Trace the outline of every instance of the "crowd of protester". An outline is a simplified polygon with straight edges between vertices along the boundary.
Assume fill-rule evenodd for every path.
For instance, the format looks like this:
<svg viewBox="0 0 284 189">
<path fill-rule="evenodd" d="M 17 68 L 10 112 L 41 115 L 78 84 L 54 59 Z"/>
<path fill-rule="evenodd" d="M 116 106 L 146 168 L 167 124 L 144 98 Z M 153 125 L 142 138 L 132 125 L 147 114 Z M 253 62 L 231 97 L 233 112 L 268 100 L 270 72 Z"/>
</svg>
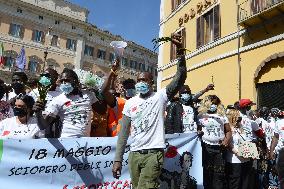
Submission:
<svg viewBox="0 0 284 189">
<path fill-rule="evenodd" d="M 25 73 L 19 71 L 12 74 L 11 83 L 7 84 L 0 80 L 0 139 L 66 138 L 71 137 L 110 137 L 119 136 L 113 170 L 114 177 L 120 177 L 122 157 L 129 134 L 134 138 L 129 159 L 131 165 L 130 174 L 135 188 L 157 188 L 157 184 L 154 180 L 159 177 L 160 169 L 152 169 L 153 161 L 146 170 L 143 174 L 139 163 L 134 166 L 134 161 L 145 161 L 143 154 L 156 153 L 160 156 L 158 163 L 162 163 L 165 134 L 182 133 L 196 133 L 202 142 L 202 154 L 204 189 L 259 189 L 278 188 L 283 181 L 283 165 L 277 165 L 278 159 L 284 155 L 284 112 L 276 108 L 261 107 L 255 110 L 251 110 L 255 104 L 249 99 L 242 99 L 226 107 L 222 103 L 218 96 L 214 95 L 203 96 L 206 92 L 214 90 L 214 85 L 210 84 L 198 93 L 192 95 L 190 87 L 184 84 L 186 77 L 186 66 L 183 53 L 179 52 L 180 56 L 177 73 L 174 80 L 167 86 L 166 90 L 154 92 L 152 88 L 154 78 L 147 72 L 139 74 L 136 82 L 130 78 L 122 82 L 123 91 L 119 94 L 114 87 L 119 66 L 119 60 L 115 61 L 101 89 L 86 89 L 81 85 L 78 77 L 74 71 L 66 68 L 59 75 L 55 69 L 48 68 L 39 76 L 51 79 L 51 85 L 44 101 L 38 100 L 39 92 L 37 85 L 39 78 L 28 78 Z M 248 157 L 241 153 L 239 145 L 248 141 L 257 147 L 259 158 Z M 149 176 L 153 185 L 148 186 L 144 183 L 150 183 Z M 139 178 L 141 175 L 148 175 L 148 178 Z M 180 45 L 178 38 L 175 44 Z M 141 125 L 146 125 L 141 131 Z"/>
</svg>

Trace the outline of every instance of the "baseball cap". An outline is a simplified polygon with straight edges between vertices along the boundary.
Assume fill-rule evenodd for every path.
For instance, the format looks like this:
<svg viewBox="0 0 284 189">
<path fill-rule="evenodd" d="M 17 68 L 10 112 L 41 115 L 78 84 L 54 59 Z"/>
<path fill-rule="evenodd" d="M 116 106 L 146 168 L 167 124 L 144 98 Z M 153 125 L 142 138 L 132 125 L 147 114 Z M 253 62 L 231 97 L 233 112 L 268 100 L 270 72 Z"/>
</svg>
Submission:
<svg viewBox="0 0 284 189">
<path fill-rule="evenodd" d="M 239 102 L 239 107 L 242 108 L 249 106 L 256 105 L 254 102 L 249 99 L 241 99 Z"/>
</svg>

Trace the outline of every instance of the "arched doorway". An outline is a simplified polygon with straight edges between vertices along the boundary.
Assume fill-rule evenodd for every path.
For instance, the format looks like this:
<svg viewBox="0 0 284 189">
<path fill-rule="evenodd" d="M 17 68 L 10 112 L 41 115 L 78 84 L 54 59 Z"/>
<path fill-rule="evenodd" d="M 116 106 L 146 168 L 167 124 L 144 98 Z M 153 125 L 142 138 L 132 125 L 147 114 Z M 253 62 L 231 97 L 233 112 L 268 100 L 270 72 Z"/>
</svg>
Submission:
<svg viewBox="0 0 284 189">
<path fill-rule="evenodd" d="M 282 109 L 284 109 L 284 59 L 284 53 L 278 53 L 269 57 L 260 64 L 255 73 L 255 83 L 256 83 L 258 107 L 267 107 L 271 108 L 276 107 Z"/>
</svg>

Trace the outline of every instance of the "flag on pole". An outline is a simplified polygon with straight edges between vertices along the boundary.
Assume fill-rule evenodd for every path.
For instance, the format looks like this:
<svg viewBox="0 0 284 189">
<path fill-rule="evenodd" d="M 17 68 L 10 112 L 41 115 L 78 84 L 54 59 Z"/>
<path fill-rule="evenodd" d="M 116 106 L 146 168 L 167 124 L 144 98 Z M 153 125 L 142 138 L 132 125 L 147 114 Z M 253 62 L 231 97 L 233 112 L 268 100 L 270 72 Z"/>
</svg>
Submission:
<svg viewBox="0 0 284 189">
<path fill-rule="evenodd" d="M 26 63 L 26 61 L 25 50 L 23 46 L 22 48 L 19 55 L 18 56 L 16 60 L 16 64 L 17 68 L 18 68 L 22 71 L 24 70 Z"/>
<path fill-rule="evenodd" d="M 0 44 L 0 66 L 3 66 L 4 64 L 4 46 L 2 41 Z"/>
</svg>

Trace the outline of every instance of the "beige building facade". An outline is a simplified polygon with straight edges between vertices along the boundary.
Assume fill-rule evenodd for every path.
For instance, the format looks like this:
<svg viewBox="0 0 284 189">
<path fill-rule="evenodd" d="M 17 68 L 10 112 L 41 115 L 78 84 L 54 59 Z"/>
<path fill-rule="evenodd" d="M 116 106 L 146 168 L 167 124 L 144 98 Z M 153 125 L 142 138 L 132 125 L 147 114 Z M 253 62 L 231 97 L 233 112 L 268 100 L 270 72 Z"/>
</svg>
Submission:
<svg viewBox="0 0 284 189">
<path fill-rule="evenodd" d="M 125 51 L 122 61 L 122 68 L 120 74 L 121 79 L 125 79 L 129 78 L 136 79 L 137 73 L 143 71 L 150 71 L 157 77 L 157 53 L 143 47 L 133 42 L 126 40 L 119 36 L 114 35 L 107 31 L 104 31 L 89 23 L 88 18 L 89 11 L 86 9 L 63 0 L 0 0 L 0 43 L 3 42 L 4 48 L 5 64 L 1 71 L 4 80 L 9 80 L 10 74 L 16 65 L 16 59 L 19 54 L 22 47 L 24 47 L 26 54 L 26 62 L 25 71 L 33 75 L 38 75 L 44 68 L 51 67 L 60 72 L 65 68 L 78 68 L 86 70 L 91 70 L 105 76 L 110 70 L 111 63 L 114 58 L 114 51 L 109 45 L 111 41 L 122 40 L 127 42 L 128 46 Z"/>
<path fill-rule="evenodd" d="M 162 0 L 161 3 L 160 37 L 165 36 L 169 36 L 173 33 L 179 33 L 184 36 L 184 47 L 189 50 L 186 55 L 188 72 L 188 77 L 186 82 L 191 88 L 193 93 L 202 89 L 210 83 L 214 83 L 215 89 L 212 93 L 220 97 L 225 105 L 232 104 L 240 98 L 249 98 L 257 102 L 259 106 L 277 107 L 284 108 L 284 75 L 284 64 L 283 60 L 284 52 L 284 26 L 283 22 L 284 0 L 170 0 L 172 1 Z M 160 47 L 159 51 L 158 80 L 158 88 L 166 86 L 170 82 L 174 75 L 176 68 L 175 50 L 169 42 Z"/>
</svg>

